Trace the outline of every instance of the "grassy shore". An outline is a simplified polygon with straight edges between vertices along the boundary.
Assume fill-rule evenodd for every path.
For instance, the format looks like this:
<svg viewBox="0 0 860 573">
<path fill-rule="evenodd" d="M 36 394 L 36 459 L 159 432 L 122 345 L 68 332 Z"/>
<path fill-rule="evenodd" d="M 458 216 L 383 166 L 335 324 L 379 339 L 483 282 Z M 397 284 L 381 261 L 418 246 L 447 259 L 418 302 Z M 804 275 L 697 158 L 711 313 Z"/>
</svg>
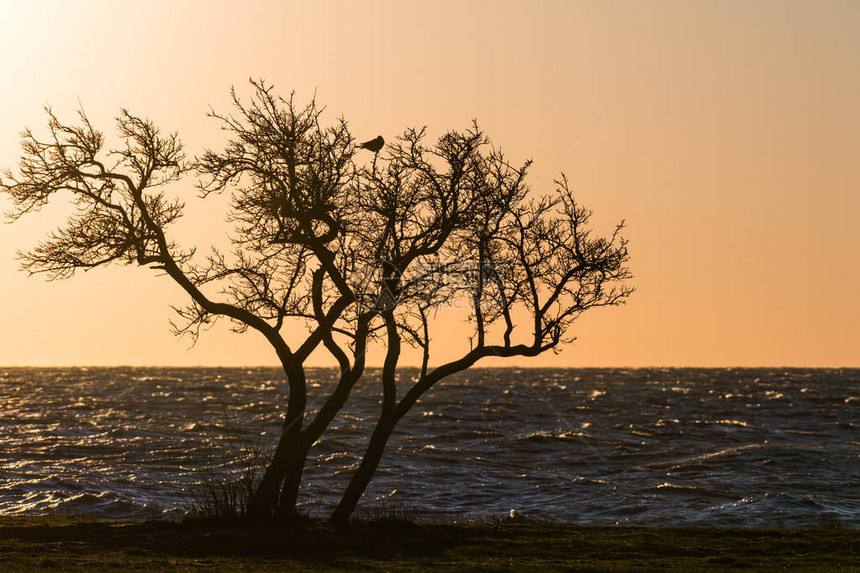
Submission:
<svg viewBox="0 0 860 573">
<path fill-rule="evenodd" d="M 778 530 L 669 527 L 589 527 L 541 523 L 421 524 L 394 521 L 358 524 L 346 532 L 337 532 L 313 521 L 298 527 L 279 524 L 251 524 L 197 521 L 101 522 L 76 519 L 0 517 L 0 571 L 114 571 L 118 570 L 179 571 L 310 571 L 365 570 L 411 571 L 431 569 L 516 570 L 669 571 L 751 569 L 820 571 L 825 570 L 860 571 L 860 531 L 824 529 Z"/>
</svg>

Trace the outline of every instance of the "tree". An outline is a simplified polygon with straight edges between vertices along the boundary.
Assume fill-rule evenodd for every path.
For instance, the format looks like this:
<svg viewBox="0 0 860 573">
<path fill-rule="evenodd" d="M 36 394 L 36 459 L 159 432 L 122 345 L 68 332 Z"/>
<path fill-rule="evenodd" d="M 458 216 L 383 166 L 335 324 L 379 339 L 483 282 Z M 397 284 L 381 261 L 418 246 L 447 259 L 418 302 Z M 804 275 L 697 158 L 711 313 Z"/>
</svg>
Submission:
<svg viewBox="0 0 860 573">
<path fill-rule="evenodd" d="M 588 308 L 621 304 L 630 293 L 627 242 L 621 237 L 622 221 L 607 238 L 594 236 L 588 225 L 591 213 L 576 202 L 566 177 L 559 178 L 553 193 L 538 197 L 525 182 L 529 162 L 514 167 L 475 124 L 463 131 L 450 131 L 430 145 L 425 129 L 408 129 L 365 166 L 357 161 L 355 143 L 344 119 L 323 127 L 315 101 L 303 107 L 278 96 L 264 82 L 252 82 L 254 94 L 247 104 L 233 92 L 234 114 L 209 113 L 231 136 L 225 147 L 187 161 L 177 135 L 165 135 L 150 121 L 123 110 L 117 120 L 121 145 L 107 152 L 105 138 L 80 111 L 77 125 L 64 124 L 48 109 L 48 137 L 43 140 L 25 130 L 18 174 L 6 170 L 0 188 L 13 199 L 12 220 L 37 210 L 60 194 L 70 197 L 77 210 L 64 225 L 23 256 L 26 271 L 66 279 L 79 270 L 115 263 L 148 266 L 168 276 L 186 292 L 191 302 L 178 310 L 174 331 L 196 339 L 202 327 L 222 318 L 231 321 L 236 331 L 257 330 L 271 345 L 284 371 L 288 393 L 282 431 L 248 510 L 249 516 L 294 515 L 307 454 L 347 401 L 353 387 L 364 375 L 369 346 L 380 344 L 385 356 L 380 378 L 382 398 L 378 419 L 362 459 L 330 521 L 337 526 L 346 524 L 379 464 L 392 430 L 426 392 L 441 380 L 488 357 L 536 356 L 568 342 L 571 324 Z M 169 225 L 182 215 L 183 203 L 167 195 L 166 188 L 185 176 L 194 176 L 202 197 L 230 192 L 229 220 L 235 225 L 230 253 L 213 249 L 204 258 L 169 238 Z M 454 297 L 469 302 L 469 350 L 453 361 L 430 366 L 433 312 Z M 305 363 L 314 352 L 326 352 L 339 364 L 340 378 L 317 412 L 308 412 Z M 400 397 L 395 380 L 403 343 L 419 348 L 423 357 L 420 372 Z M 308 333 L 300 345 L 288 345 L 282 333 L 302 325 Z"/>
</svg>

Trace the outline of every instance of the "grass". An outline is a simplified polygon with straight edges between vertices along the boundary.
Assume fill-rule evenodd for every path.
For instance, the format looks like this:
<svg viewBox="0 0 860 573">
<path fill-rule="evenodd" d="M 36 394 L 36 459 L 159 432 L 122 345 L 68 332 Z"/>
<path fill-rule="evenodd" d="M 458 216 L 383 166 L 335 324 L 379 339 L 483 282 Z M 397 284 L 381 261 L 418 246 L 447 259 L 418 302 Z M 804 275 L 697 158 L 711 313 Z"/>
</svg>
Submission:
<svg viewBox="0 0 860 573">
<path fill-rule="evenodd" d="M 831 529 L 780 530 L 676 527 L 602 527 L 536 523 L 428 524 L 394 520 L 359 523 L 346 532 L 336 532 L 313 520 L 299 525 L 195 520 L 175 521 L 111 522 L 39 517 L 0 517 L 0 571 L 202 571 L 317 571 L 358 570 L 415 571 L 431 569 L 629 571 L 747 570 L 753 568 L 769 570 L 860 571 L 860 531 Z"/>
</svg>

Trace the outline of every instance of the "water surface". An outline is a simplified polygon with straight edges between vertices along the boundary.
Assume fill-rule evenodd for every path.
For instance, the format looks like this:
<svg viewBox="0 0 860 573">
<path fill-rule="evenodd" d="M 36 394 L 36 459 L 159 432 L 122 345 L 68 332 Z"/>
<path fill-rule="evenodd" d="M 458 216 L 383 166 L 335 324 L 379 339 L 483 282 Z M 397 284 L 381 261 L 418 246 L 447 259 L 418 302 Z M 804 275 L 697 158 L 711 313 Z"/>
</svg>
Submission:
<svg viewBox="0 0 860 573">
<path fill-rule="evenodd" d="M 860 526 L 860 370 L 800 369 L 476 369 L 441 382 L 404 418 L 361 505 L 367 509 L 393 504 L 449 520 L 508 514 L 511 509 L 537 518 L 586 524 L 794 526 Z M 241 474 L 243 457 L 252 449 L 268 450 L 277 434 L 287 390 L 280 370 L 273 369 L 136 368 L 49 369 L 0 369 L 0 513 L 81 515 L 118 519 L 180 516 L 190 507 L 203 480 Z M 311 451 L 302 497 L 303 508 L 315 515 L 331 510 L 357 462 L 379 409 L 378 371 L 370 371 L 326 436 Z M 334 369 L 312 369 L 310 405 L 319 405 L 319 397 L 336 380 Z M 404 370 L 404 382 L 416 372 Z"/>
</svg>

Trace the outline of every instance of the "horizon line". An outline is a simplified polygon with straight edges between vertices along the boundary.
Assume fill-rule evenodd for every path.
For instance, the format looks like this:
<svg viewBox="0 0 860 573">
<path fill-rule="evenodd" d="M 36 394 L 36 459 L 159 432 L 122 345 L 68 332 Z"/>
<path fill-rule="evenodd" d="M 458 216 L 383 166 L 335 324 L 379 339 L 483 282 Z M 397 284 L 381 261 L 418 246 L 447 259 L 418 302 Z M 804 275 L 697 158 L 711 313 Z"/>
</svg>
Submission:
<svg viewBox="0 0 860 573">
<path fill-rule="evenodd" d="M 491 365 L 475 365 L 466 370 L 481 369 L 525 369 L 529 370 L 552 369 L 556 370 L 579 369 L 627 369 L 631 370 L 664 369 L 817 369 L 821 370 L 860 369 L 860 365 L 823 366 L 771 365 L 720 365 L 716 366 L 686 365 L 649 365 L 645 366 L 605 365 L 543 366 Z M 91 369 L 150 368 L 192 369 L 203 368 L 238 369 L 261 369 L 266 368 L 281 369 L 281 365 L 271 364 L 245 365 L 208 365 L 204 364 L 190 365 L 150 364 L 98 364 L 70 365 L 0 365 L 0 369 Z M 312 364 L 304 367 L 319 369 L 338 369 L 338 365 L 320 365 Z M 408 364 L 396 367 L 400 369 L 421 369 L 420 365 Z M 381 364 L 372 364 L 365 367 L 372 369 L 383 368 Z"/>
</svg>

